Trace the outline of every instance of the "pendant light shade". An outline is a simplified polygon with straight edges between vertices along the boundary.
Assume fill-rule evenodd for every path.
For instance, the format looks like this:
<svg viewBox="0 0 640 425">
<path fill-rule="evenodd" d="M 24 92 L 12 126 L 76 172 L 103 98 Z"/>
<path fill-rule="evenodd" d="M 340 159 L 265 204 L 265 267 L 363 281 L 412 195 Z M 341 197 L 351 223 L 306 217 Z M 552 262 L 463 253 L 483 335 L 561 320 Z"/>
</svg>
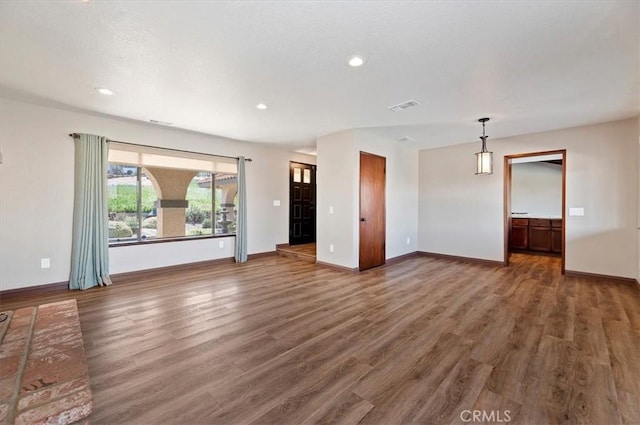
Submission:
<svg viewBox="0 0 640 425">
<path fill-rule="evenodd" d="M 482 141 L 482 147 L 480 152 L 476 153 L 476 160 L 477 166 L 476 171 L 476 175 L 487 175 L 493 173 L 493 152 L 488 152 L 486 145 L 486 141 L 488 137 L 485 133 L 485 124 L 490 118 L 482 118 L 477 121 L 482 122 L 483 128 L 483 134 L 480 138 Z"/>
<path fill-rule="evenodd" d="M 477 166 L 476 175 L 487 174 L 493 174 L 493 152 L 478 152 L 476 154 Z"/>
</svg>

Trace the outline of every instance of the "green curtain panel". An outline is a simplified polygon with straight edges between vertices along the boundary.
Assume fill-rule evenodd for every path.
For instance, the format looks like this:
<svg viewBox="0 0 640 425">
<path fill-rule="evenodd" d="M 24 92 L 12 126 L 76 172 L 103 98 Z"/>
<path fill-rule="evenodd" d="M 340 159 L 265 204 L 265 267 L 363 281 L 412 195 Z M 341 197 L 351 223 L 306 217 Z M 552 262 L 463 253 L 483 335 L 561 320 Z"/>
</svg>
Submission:
<svg viewBox="0 0 640 425">
<path fill-rule="evenodd" d="M 240 156 L 238 159 L 237 172 L 238 194 L 237 193 L 238 200 L 237 215 L 236 220 L 237 224 L 236 231 L 235 254 L 235 261 L 239 263 L 247 262 L 247 220 L 246 197 L 245 157 Z"/>
<path fill-rule="evenodd" d="M 75 134 L 74 138 L 75 146 L 75 181 L 71 271 L 69 283 L 69 288 L 85 290 L 94 286 L 104 286 L 112 284 L 107 270 L 109 266 L 108 251 L 108 224 L 107 187 L 108 141 L 105 137 L 86 134 Z"/>
</svg>

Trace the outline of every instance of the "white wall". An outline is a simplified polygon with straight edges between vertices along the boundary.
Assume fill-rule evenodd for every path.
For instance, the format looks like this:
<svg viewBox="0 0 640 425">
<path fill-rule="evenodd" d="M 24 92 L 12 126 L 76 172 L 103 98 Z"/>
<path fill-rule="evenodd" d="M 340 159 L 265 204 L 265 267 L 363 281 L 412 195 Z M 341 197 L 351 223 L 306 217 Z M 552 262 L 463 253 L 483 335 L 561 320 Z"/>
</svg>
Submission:
<svg viewBox="0 0 640 425">
<path fill-rule="evenodd" d="M 248 253 L 273 252 L 276 244 L 288 242 L 288 187 L 289 159 L 314 164 L 315 157 L 292 153 L 272 147 L 129 121 L 0 99 L 0 149 L 4 160 L 0 167 L 0 289 L 5 290 L 68 280 L 70 260 L 73 194 L 74 144 L 68 134 L 74 132 L 98 134 L 120 141 L 222 155 L 251 157 L 254 161 L 247 164 Z M 224 248 L 219 248 L 219 239 L 200 240 L 110 248 L 110 273 L 117 273 L 233 256 L 234 238 L 224 238 Z M 40 258 L 51 258 L 51 269 L 40 269 Z M 281 200 L 281 207 L 271 206 L 276 199 Z"/>
<path fill-rule="evenodd" d="M 504 261 L 503 254 L 503 164 L 505 155 L 567 149 L 567 180 L 566 195 L 567 207 L 583 207 L 585 216 L 566 216 L 566 270 L 634 278 L 637 274 L 638 262 L 636 237 L 638 164 L 637 157 L 638 122 L 635 118 L 626 120 L 488 141 L 489 147 L 494 153 L 494 175 L 474 176 L 474 152 L 478 151 L 479 143 L 473 143 L 420 151 L 419 200 L 419 250 L 423 251 L 500 261 Z"/>
<path fill-rule="evenodd" d="M 359 156 L 362 151 L 386 157 L 387 167 L 386 182 L 386 259 L 392 258 L 417 251 L 417 209 L 418 199 L 417 184 L 418 168 L 417 149 L 408 144 L 378 135 L 373 130 L 355 129 L 320 137 L 317 142 L 318 179 L 317 240 L 317 261 L 353 268 L 359 267 Z M 334 244 L 334 253 L 329 252 L 329 244 Z M 334 210 L 333 215 L 328 212 L 332 205 Z"/>
<path fill-rule="evenodd" d="M 357 173 L 358 165 L 356 158 L 353 129 L 318 138 L 317 143 L 317 239 L 317 261 L 352 268 L 357 266 L 358 230 L 356 226 L 358 211 L 354 209 L 358 202 Z M 334 246 L 333 254 L 329 249 L 330 244 Z M 330 207 L 333 207 L 333 214 L 330 214 Z"/>
<path fill-rule="evenodd" d="M 495 143 L 491 143 L 489 147 L 494 151 L 494 174 L 475 176 L 475 152 L 479 150 L 476 143 L 419 151 L 419 204 L 418 247 L 419 251 L 501 261 L 503 253 L 502 240 L 502 229 L 503 223 L 501 165 Z"/>
<path fill-rule="evenodd" d="M 531 217 L 562 217 L 562 166 L 543 162 L 512 163 L 512 187 L 511 194 L 512 212 L 526 212 Z"/>
</svg>

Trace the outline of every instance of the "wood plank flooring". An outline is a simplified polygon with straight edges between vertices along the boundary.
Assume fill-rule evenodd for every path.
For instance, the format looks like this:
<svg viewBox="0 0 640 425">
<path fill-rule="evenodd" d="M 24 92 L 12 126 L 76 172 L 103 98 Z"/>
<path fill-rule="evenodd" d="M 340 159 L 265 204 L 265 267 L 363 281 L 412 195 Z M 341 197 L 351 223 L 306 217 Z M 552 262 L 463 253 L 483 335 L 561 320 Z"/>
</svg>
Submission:
<svg viewBox="0 0 640 425">
<path fill-rule="evenodd" d="M 292 245 L 285 245 L 277 246 L 276 251 L 278 255 L 310 262 L 315 263 L 316 261 L 316 243 L 308 243 L 310 244 Z"/>
<path fill-rule="evenodd" d="M 170 273 L 152 272 L 113 286 L 86 291 L 1 301 L 2 310 L 77 297 L 95 404 L 90 423 L 97 424 L 409 424 L 505 423 L 518 424 L 640 424 L 640 290 L 634 285 L 619 281 L 561 276 L 559 258 L 513 255 L 511 266 L 504 268 L 419 257 L 357 274 L 347 273 L 279 256 L 264 257 L 241 264 L 222 264 Z M 477 422 L 469 411 L 485 412 Z"/>
</svg>

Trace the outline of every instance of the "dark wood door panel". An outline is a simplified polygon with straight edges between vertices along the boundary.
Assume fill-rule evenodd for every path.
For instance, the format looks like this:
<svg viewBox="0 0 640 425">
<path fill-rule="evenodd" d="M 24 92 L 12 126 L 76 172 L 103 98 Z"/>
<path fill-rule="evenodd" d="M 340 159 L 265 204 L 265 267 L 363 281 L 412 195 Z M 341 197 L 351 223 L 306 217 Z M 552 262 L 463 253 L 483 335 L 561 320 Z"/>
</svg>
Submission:
<svg viewBox="0 0 640 425">
<path fill-rule="evenodd" d="M 562 251 L 562 228 L 554 227 L 553 227 L 551 231 L 551 251 L 557 253 L 561 253 Z"/>
<path fill-rule="evenodd" d="M 511 229 L 510 238 L 510 247 L 514 249 L 527 249 L 528 245 L 528 226 L 517 226 L 513 225 Z"/>
<path fill-rule="evenodd" d="M 360 152 L 360 212 L 359 235 L 359 269 L 364 270 L 381 265 L 385 263 L 386 227 L 385 205 L 386 177 L 386 158 L 368 153 Z"/>
<path fill-rule="evenodd" d="M 529 249 L 531 250 L 548 252 L 551 251 L 551 232 L 549 227 L 529 227 Z"/>
</svg>

